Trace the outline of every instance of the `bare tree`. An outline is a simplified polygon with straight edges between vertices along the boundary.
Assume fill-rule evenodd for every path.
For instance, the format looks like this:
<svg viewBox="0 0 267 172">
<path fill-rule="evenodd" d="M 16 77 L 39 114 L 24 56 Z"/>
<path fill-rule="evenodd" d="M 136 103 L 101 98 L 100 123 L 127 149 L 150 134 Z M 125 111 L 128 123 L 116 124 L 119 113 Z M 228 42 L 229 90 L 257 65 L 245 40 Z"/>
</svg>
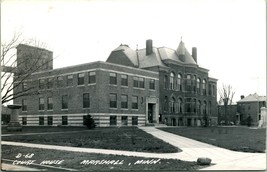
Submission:
<svg viewBox="0 0 267 172">
<path fill-rule="evenodd" d="M 230 113 L 231 109 L 232 108 L 228 108 L 229 112 L 227 112 L 227 107 L 228 105 L 232 105 L 233 98 L 235 94 L 235 92 L 232 86 L 230 85 L 228 85 L 222 84 L 222 87 L 218 89 L 218 92 L 220 96 L 219 104 L 223 104 L 224 108 L 224 114 L 225 124 L 228 124 L 229 123 L 229 119 L 228 117 Z"/>
<path fill-rule="evenodd" d="M 34 85 L 29 86 L 23 90 L 18 89 L 33 73 L 38 71 L 46 67 L 53 59 L 49 59 L 45 61 L 43 60 L 44 54 L 43 52 L 48 50 L 44 50 L 45 44 L 40 42 L 33 39 L 27 42 L 21 38 L 22 34 L 18 34 L 16 33 L 11 40 L 7 43 L 1 44 L 1 69 L 2 67 L 1 76 L 1 100 L 2 104 L 6 103 L 19 97 L 29 95 L 38 94 L 38 89 L 34 89 Z M 35 52 L 28 50 L 26 54 L 20 53 L 20 58 L 17 57 L 19 50 L 16 48 L 20 45 L 26 45 L 36 47 Z"/>
</svg>

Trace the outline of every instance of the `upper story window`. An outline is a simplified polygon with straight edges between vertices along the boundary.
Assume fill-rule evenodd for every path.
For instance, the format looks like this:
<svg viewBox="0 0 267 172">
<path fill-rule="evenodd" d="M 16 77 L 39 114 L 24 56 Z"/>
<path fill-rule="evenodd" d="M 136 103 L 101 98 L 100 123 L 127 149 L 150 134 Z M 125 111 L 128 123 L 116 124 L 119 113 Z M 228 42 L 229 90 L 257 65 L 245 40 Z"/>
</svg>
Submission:
<svg viewBox="0 0 267 172">
<path fill-rule="evenodd" d="M 68 109 L 68 96 L 67 95 L 63 95 L 62 98 L 62 109 Z"/>
<path fill-rule="evenodd" d="M 200 80 L 201 79 L 197 78 L 197 93 L 200 93 Z"/>
<path fill-rule="evenodd" d="M 39 79 L 39 88 L 40 90 L 45 89 L 45 80 L 43 79 Z"/>
<path fill-rule="evenodd" d="M 214 96 L 216 94 L 215 85 L 212 85 L 212 96 Z"/>
<path fill-rule="evenodd" d="M 67 86 L 73 86 L 73 75 L 68 75 L 67 78 Z"/>
<path fill-rule="evenodd" d="M 178 113 L 182 113 L 182 99 L 180 97 L 178 100 L 178 105 L 177 110 L 178 108 Z"/>
<path fill-rule="evenodd" d="M 182 81 L 181 80 L 182 78 L 180 74 L 178 74 L 177 77 L 177 89 L 178 91 L 182 91 Z"/>
<path fill-rule="evenodd" d="M 94 70 L 93 72 L 89 72 L 88 75 L 89 79 L 88 83 L 91 84 L 96 83 L 96 73 Z"/>
<path fill-rule="evenodd" d="M 44 98 L 39 98 L 39 110 L 44 110 Z"/>
<path fill-rule="evenodd" d="M 78 85 L 84 85 L 84 78 L 85 74 L 83 73 L 79 73 L 78 76 Z"/>
<path fill-rule="evenodd" d="M 139 86 L 140 88 L 144 88 L 144 84 L 145 86 L 144 81 L 145 83 L 144 79 L 145 78 L 139 78 Z"/>
<path fill-rule="evenodd" d="M 23 82 L 22 85 L 22 89 L 23 91 L 27 91 L 28 87 L 27 86 L 27 82 Z"/>
<path fill-rule="evenodd" d="M 121 95 L 121 108 L 127 109 L 128 107 L 128 96 L 126 95 Z"/>
<path fill-rule="evenodd" d="M 149 89 L 155 90 L 155 80 L 154 79 L 150 79 L 149 84 Z"/>
<path fill-rule="evenodd" d="M 202 83 L 203 95 L 206 95 L 206 80 L 203 80 Z"/>
<path fill-rule="evenodd" d="M 22 99 L 22 111 L 27 111 L 27 100 L 26 99 Z"/>
<path fill-rule="evenodd" d="M 90 97 L 89 93 L 84 93 L 83 96 L 83 108 L 89 108 L 90 106 Z"/>
<path fill-rule="evenodd" d="M 196 92 L 196 77 L 197 76 L 193 75 L 191 83 L 192 83 L 192 91 L 195 92 Z"/>
<path fill-rule="evenodd" d="M 63 87 L 64 83 L 63 85 L 63 76 L 58 76 L 57 79 L 57 87 Z"/>
<path fill-rule="evenodd" d="M 163 106 L 164 112 L 166 112 L 168 111 L 168 98 L 169 97 L 165 96 L 164 101 L 164 108 Z"/>
<path fill-rule="evenodd" d="M 124 86 L 128 86 L 128 76 L 126 75 L 121 75 L 121 85 Z"/>
<path fill-rule="evenodd" d="M 47 108 L 48 110 L 52 110 L 53 108 L 53 98 L 52 97 L 48 97 L 47 100 Z"/>
<path fill-rule="evenodd" d="M 133 77 L 133 87 L 139 88 L 138 87 L 138 77 Z"/>
<path fill-rule="evenodd" d="M 138 97 L 136 96 L 132 96 L 132 109 L 138 109 Z"/>
<path fill-rule="evenodd" d="M 117 74 L 115 73 L 111 73 L 109 74 L 110 78 L 110 84 L 115 85 L 117 85 Z"/>
<path fill-rule="evenodd" d="M 174 73 L 171 73 L 170 76 L 170 89 L 173 90 L 174 90 Z"/>
<path fill-rule="evenodd" d="M 175 111 L 175 99 L 173 98 L 171 98 L 169 108 L 170 108 L 169 112 L 172 113 L 176 112 Z"/>
<path fill-rule="evenodd" d="M 53 88 L 53 79 L 52 78 L 48 78 L 47 81 L 47 88 L 49 89 Z"/>
<path fill-rule="evenodd" d="M 110 94 L 110 108 L 117 108 L 117 94 Z"/>
<path fill-rule="evenodd" d="M 198 100 L 197 105 L 197 113 L 201 114 L 201 102 L 202 101 Z"/>
<path fill-rule="evenodd" d="M 192 81 L 191 80 L 191 75 L 187 75 L 186 78 L 186 91 L 191 91 L 192 87 L 191 89 L 192 82 L 191 84 Z"/>
<path fill-rule="evenodd" d="M 207 104 L 205 100 L 203 103 L 203 114 L 207 114 Z"/>
</svg>

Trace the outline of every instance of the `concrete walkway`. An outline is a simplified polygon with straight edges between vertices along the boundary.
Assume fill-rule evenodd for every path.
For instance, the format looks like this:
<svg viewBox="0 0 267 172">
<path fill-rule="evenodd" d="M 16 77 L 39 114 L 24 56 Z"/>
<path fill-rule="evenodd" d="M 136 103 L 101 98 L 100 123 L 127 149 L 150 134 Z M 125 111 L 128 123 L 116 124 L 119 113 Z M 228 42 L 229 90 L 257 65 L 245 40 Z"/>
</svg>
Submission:
<svg viewBox="0 0 267 172">
<path fill-rule="evenodd" d="M 139 127 L 139 128 L 152 135 L 166 142 L 183 150 L 182 152 L 178 154 L 177 158 L 188 161 L 196 161 L 198 157 L 208 157 L 212 159 L 212 163 L 217 164 L 202 170 L 266 170 L 266 153 L 248 153 L 233 151 L 227 149 L 221 148 L 208 144 L 191 139 L 180 136 L 160 130 L 153 127 Z"/>
<path fill-rule="evenodd" d="M 103 149 L 83 148 L 63 146 L 50 145 L 38 144 L 25 143 L 15 142 L 2 141 L 2 145 L 7 145 L 22 146 L 27 147 L 48 149 L 55 150 L 90 153 L 109 154 L 116 155 L 133 156 L 150 158 L 171 159 L 178 159 L 188 161 L 196 161 L 198 157 L 208 157 L 212 159 L 212 163 L 217 165 L 210 166 L 202 170 L 266 170 L 266 153 L 247 153 L 232 151 L 214 146 L 204 143 L 183 137 L 170 133 L 162 131 L 153 127 L 139 127 L 139 128 L 152 135 L 166 142 L 183 150 L 182 152 L 176 153 L 151 153 L 137 152 L 127 151 L 111 150 Z"/>
</svg>

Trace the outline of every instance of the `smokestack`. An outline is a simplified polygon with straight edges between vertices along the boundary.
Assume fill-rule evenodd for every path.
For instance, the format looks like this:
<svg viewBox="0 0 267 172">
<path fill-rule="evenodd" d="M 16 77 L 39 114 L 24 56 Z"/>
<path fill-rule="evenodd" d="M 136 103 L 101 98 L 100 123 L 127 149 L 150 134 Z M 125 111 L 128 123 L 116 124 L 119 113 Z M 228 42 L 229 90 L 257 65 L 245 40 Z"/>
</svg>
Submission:
<svg viewBox="0 0 267 172">
<path fill-rule="evenodd" d="M 245 98 L 244 97 L 244 95 L 241 95 L 241 99 Z"/>
<path fill-rule="evenodd" d="M 197 63 L 197 49 L 198 48 L 194 47 L 192 49 L 192 56 L 196 63 Z"/>
<path fill-rule="evenodd" d="M 147 40 L 146 41 L 146 55 L 149 55 L 153 53 L 153 44 L 151 39 Z"/>
</svg>

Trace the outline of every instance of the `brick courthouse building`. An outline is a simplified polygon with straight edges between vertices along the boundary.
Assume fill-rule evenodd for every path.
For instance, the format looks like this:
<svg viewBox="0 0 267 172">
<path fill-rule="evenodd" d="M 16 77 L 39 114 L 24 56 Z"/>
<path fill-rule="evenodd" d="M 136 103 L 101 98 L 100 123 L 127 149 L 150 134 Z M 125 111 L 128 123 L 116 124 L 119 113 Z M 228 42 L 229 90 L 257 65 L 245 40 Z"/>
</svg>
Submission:
<svg viewBox="0 0 267 172">
<path fill-rule="evenodd" d="M 16 98 L 14 103 L 23 105 L 20 114 L 20 120 L 23 125 L 83 125 L 84 118 L 88 113 L 95 119 L 97 126 L 145 125 L 151 123 L 162 123 L 174 126 L 184 126 L 217 125 L 217 80 L 208 76 L 208 70 L 197 65 L 197 52 L 196 48 L 192 48 L 192 55 L 187 51 L 182 40 L 176 50 L 164 47 L 155 48 L 152 44 L 152 40 L 147 40 L 145 49 L 133 50 L 128 45 L 121 45 L 111 52 L 106 62 L 95 62 L 55 69 L 53 69 L 53 63 L 49 61 L 48 65 L 44 65 L 39 71 L 32 74 L 22 85 L 13 91 L 18 92 L 26 88 L 32 87 L 37 94 Z M 42 51 L 45 55 L 41 57 L 40 63 L 43 63 L 52 58 L 52 52 L 46 50 L 24 45 L 18 45 L 18 59 L 27 57 L 27 54 L 33 50 Z"/>
</svg>

